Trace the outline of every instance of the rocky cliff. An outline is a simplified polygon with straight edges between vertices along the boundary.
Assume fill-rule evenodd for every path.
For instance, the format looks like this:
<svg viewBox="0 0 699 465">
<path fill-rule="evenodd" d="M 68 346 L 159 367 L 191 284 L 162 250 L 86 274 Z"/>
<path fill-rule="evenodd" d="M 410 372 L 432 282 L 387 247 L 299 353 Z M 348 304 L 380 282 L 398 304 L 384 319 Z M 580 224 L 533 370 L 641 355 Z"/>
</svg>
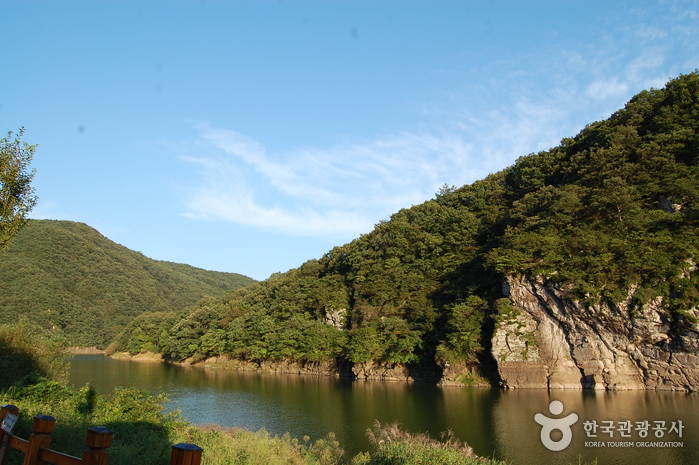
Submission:
<svg viewBox="0 0 699 465">
<path fill-rule="evenodd" d="M 521 275 L 507 278 L 503 284 L 503 293 L 513 302 L 509 310 L 499 314 L 492 342 L 492 355 L 497 363 L 502 385 L 508 388 L 550 388 L 627 390 L 646 389 L 692 391 L 699 391 L 699 326 L 696 322 L 699 314 L 696 307 L 685 312 L 689 316 L 678 326 L 668 311 L 664 309 L 660 298 L 642 305 L 632 297 L 633 289 L 624 302 L 616 303 L 583 304 L 551 281 L 541 277 L 532 278 Z"/>
</svg>

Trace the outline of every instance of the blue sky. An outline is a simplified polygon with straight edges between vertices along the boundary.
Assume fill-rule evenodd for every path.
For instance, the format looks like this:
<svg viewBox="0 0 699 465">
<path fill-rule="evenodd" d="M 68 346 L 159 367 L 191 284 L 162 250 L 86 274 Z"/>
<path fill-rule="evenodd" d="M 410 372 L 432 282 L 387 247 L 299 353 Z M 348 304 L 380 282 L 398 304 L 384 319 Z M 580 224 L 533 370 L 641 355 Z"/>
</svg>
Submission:
<svg viewBox="0 0 699 465">
<path fill-rule="evenodd" d="M 34 185 L 40 200 L 31 217 L 83 221 L 116 242 L 151 257 L 264 279 L 274 272 L 284 272 L 372 230 L 374 225 L 400 209 L 427 201 L 445 184 L 462 186 L 511 165 L 520 156 L 552 147 L 594 121 L 607 117 L 638 92 L 699 68 L 699 3 L 695 1 L 425 1 L 337 0 L 315 1 L 6 0 L 2 3 L 0 103 L 0 131 L 26 129 L 24 141 L 38 145 L 33 165 L 36 170 Z"/>
</svg>

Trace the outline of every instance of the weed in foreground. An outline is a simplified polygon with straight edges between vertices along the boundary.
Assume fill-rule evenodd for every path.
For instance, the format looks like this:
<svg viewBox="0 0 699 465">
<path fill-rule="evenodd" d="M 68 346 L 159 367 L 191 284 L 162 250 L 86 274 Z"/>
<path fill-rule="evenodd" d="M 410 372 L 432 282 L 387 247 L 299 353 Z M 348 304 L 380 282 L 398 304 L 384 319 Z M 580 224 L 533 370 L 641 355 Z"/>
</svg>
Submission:
<svg viewBox="0 0 699 465">
<path fill-rule="evenodd" d="M 373 427 L 367 430 L 367 435 L 371 443 L 376 449 L 376 453 L 372 454 L 366 465 L 393 465 L 397 464 L 408 465 L 429 464 L 452 465 L 506 465 L 501 461 L 479 457 L 474 453 L 471 447 L 454 436 L 453 432 L 449 431 L 442 433 L 441 441 L 434 439 L 425 434 L 415 434 L 402 430 L 397 423 L 382 425 L 376 420 Z"/>
</svg>

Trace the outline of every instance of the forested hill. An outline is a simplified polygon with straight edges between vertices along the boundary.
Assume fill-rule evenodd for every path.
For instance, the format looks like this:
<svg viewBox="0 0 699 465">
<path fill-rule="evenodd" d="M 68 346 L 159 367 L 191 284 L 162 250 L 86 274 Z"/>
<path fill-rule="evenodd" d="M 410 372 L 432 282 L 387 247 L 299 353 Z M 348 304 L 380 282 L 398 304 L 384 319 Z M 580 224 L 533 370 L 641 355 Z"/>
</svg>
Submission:
<svg viewBox="0 0 699 465">
<path fill-rule="evenodd" d="M 686 325 L 697 325 L 689 311 L 699 300 L 696 262 L 699 255 L 699 75 L 695 72 L 670 81 L 665 88 L 642 91 L 607 120 L 596 122 L 552 149 L 520 158 L 514 165 L 477 182 L 458 188 L 443 188 L 431 201 L 397 212 L 370 233 L 286 273 L 196 306 L 184 319 L 165 314 L 149 314 L 136 319 L 119 339 L 122 350 L 156 349 L 175 359 L 225 354 L 250 361 L 281 360 L 303 362 L 337 361 L 359 376 L 367 370 L 398 365 L 427 367 L 482 366 L 495 362 L 489 352 L 492 334 L 497 322 L 517 312 L 503 290 L 504 279 L 511 276 L 542 276 L 572 297 L 591 306 L 600 301 L 617 302 L 631 298 L 640 304 L 662 298 L 662 319 L 669 329 L 663 344 L 683 344 L 676 336 Z"/>
<path fill-rule="evenodd" d="M 135 317 L 145 312 L 160 311 L 177 311 L 194 304 L 207 296 L 219 296 L 227 291 L 251 284 L 255 280 L 238 274 L 208 271 L 186 265 L 154 260 L 113 242 L 85 224 L 67 221 L 31 220 L 0 254 L 0 324 L 26 319 L 64 334 L 71 345 L 105 347 Z"/>
</svg>

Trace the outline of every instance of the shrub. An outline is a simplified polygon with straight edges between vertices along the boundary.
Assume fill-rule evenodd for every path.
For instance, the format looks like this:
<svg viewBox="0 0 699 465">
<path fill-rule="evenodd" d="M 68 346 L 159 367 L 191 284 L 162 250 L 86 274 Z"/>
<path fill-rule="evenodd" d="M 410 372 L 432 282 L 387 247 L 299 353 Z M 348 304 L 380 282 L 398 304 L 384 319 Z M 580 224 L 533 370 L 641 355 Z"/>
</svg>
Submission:
<svg viewBox="0 0 699 465">
<path fill-rule="evenodd" d="M 65 351 L 66 345 L 65 339 L 39 327 L 26 322 L 16 324 L 0 325 L 0 389 L 9 387 L 15 384 L 30 384 L 42 378 L 47 378 L 62 382 L 67 380 L 70 355 Z"/>
</svg>

